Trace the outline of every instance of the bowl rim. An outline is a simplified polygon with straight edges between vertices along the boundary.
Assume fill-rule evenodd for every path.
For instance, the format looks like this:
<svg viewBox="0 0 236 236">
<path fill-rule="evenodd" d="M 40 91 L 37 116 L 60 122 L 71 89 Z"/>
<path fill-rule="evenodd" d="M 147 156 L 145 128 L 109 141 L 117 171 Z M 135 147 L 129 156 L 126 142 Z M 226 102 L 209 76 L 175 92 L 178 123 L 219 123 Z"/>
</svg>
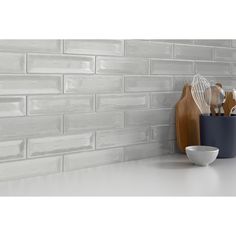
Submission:
<svg viewBox="0 0 236 236">
<path fill-rule="evenodd" d="M 219 148 L 211 146 L 203 145 L 191 145 L 193 146 L 189 146 L 185 147 L 186 152 L 188 150 L 192 151 L 205 152 L 214 152 L 219 151 Z M 198 148 L 200 147 L 207 147 L 211 149 L 212 150 L 205 150 L 197 149 Z M 195 147 L 196 149 L 194 149 Z"/>
</svg>

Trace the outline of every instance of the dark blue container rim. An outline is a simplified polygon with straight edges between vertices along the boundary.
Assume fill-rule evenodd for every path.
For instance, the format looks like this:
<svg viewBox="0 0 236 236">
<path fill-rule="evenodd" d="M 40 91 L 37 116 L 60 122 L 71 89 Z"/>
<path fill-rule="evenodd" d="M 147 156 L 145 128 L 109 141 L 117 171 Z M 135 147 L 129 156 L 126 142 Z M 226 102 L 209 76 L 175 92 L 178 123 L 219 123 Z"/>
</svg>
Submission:
<svg viewBox="0 0 236 236">
<path fill-rule="evenodd" d="M 202 114 L 201 113 L 200 117 L 208 117 L 212 119 L 227 119 L 225 120 L 230 119 L 235 119 L 236 118 L 236 114 L 232 114 L 231 116 L 224 116 L 224 114 L 219 115 L 221 116 L 216 115 L 212 116 L 214 115 Z"/>
</svg>

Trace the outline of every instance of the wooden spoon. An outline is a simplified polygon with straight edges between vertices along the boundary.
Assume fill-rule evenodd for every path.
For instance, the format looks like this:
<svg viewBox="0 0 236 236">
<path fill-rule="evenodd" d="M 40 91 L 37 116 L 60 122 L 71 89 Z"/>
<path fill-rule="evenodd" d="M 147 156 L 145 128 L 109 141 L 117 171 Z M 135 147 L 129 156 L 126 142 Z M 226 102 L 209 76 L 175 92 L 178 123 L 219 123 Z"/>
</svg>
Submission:
<svg viewBox="0 0 236 236">
<path fill-rule="evenodd" d="M 230 116 L 232 108 L 236 106 L 236 100 L 234 98 L 233 92 L 226 92 L 226 99 L 224 105 L 223 103 L 224 115 L 226 116 Z"/>
</svg>

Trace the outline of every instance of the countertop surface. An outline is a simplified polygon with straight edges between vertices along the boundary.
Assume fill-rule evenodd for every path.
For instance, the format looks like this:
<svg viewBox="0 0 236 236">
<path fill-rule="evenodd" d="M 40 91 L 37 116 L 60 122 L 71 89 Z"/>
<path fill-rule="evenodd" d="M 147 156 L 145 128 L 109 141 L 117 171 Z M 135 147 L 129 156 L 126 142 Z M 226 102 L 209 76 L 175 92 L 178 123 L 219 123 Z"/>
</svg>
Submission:
<svg viewBox="0 0 236 236">
<path fill-rule="evenodd" d="M 2 182 L 0 182 L 0 195 L 3 196 L 236 196 L 236 158 L 226 159 L 217 159 L 211 166 L 205 167 L 199 167 L 190 163 L 185 155 L 176 154 L 158 157 L 103 166 L 45 176 L 42 176 Z"/>
</svg>

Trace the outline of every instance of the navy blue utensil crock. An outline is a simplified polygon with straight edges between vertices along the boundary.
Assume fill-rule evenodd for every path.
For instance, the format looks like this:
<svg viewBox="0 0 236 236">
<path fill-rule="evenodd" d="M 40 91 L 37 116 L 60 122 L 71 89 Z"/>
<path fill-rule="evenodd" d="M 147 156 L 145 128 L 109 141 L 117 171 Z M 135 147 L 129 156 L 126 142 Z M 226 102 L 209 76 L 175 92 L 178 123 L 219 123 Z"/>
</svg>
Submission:
<svg viewBox="0 0 236 236">
<path fill-rule="evenodd" d="M 236 157 L 236 116 L 215 116 L 201 115 L 200 118 L 200 133 L 201 145 L 213 146 L 219 148 L 219 153 L 218 158 L 227 158 Z"/>
</svg>

